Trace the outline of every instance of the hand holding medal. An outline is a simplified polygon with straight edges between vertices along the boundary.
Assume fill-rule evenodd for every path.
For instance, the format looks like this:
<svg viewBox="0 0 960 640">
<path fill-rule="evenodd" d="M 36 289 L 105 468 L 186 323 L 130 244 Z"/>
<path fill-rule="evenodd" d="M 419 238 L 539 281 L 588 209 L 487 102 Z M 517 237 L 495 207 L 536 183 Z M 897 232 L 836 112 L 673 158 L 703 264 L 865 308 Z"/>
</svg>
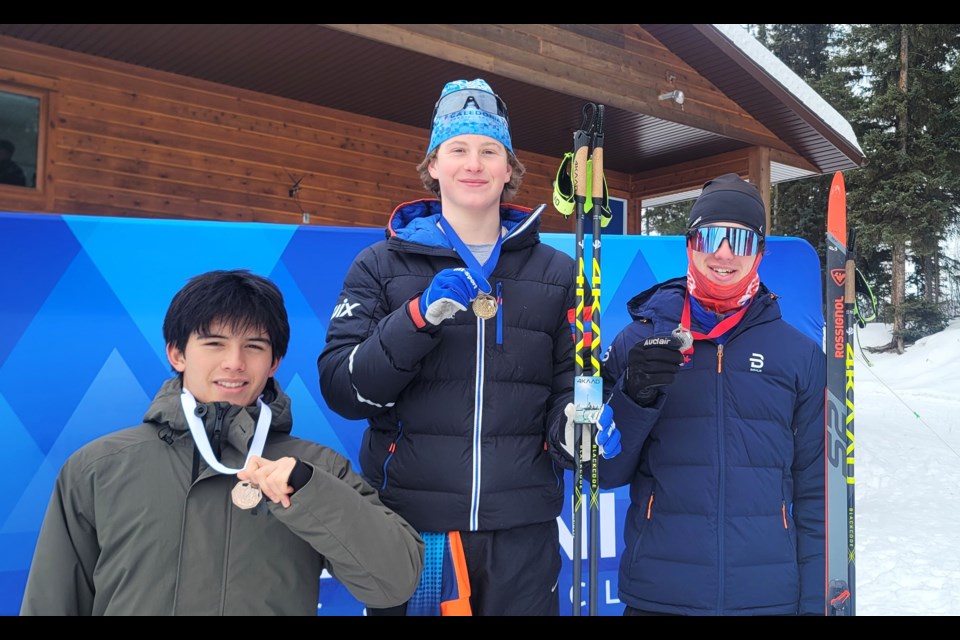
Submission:
<svg viewBox="0 0 960 640">
<path fill-rule="evenodd" d="M 205 413 L 198 406 L 196 399 L 190 391 L 184 388 L 181 394 L 181 402 L 185 418 L 198 451 L 209 466 L 220 473 L 228 475 L 236 474 L 240 480 L 231 492 L 231 499 L 238 508 L 249 509 L 259 504 L 264 493 L 272 501 L 281 503 L 285 508 L 290 506 L 289 496 L 294 490 L 286 484 L 296 461 L 292 458 L 284 458 L 275 462 L 261 458 L 272 419 L 272 412 L 268 404 L 263 402 L 262 397 L 257 400 L 260 413 L 244 466 L 240 469 L 228 468 L 219 461 L 214 454 L 206 435 L 201 417 Z"/>
<path fill-rule="evenodd" d="M 475 313 L 481 318 L 486 319 L 495 315 L 497 311 L 497 301 L 489 294 L 491 287 L 478 269 L 461 268 L 443 269 L 438 273 L 420 299 L 420 311 L 424 318 L 432 324 L 437 325 L 454 316 L 457 312 L 465 310 L 471 302 Z"/>
<path fill-rule="evenodd" d="M 489 256 L 482 265 L 459 237 L 449 222 L 442 215 L 439 220 L 440 225 L 454 249 L 469 268 L 463 269 L 443 270 L 463 272 L 468 280 L 468 300 L 472 302 L 472 309 L 478 318 L 485 320 L 495 317 L 498 311 L 498 299 L 491 294 L 491 287 L 487 280 L 493 272 L 499 258 L 502 241 L 502 237 L 498 235 Z M 429 288 L 425 295 L 430 292 Z"/>
<path fill-rule="evenodd" d="M 293 488 L 288 482 L 296 462 L 294 457 L 284 457 L 274 461 L 257 456 L 251 456 L 245 468 L 236 475 L 240 481 L 234 488 L 231 495 L 235 505 L 242 509 L 249 509 L 259 503 L 262 495 L 272 502 L 279 503 L 286 509 L 291 505 L 290 496 L 293 492 Z"/>
</svg>

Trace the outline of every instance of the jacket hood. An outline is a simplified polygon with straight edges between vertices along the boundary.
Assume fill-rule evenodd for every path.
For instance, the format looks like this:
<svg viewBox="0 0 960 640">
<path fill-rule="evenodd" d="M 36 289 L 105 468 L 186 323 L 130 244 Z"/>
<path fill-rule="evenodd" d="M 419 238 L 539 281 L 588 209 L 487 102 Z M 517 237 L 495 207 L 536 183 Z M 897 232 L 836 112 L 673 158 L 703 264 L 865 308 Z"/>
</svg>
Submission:
<svg viewBox="0 0 960 640">
<path fill-rule="evenodd" d="M 441 201 L 437 199 L 422 199 L 401 204 L 396 207 L 390 217 L 386 229 L 386 238 L 432 247 L 452 250 L 454 248 L 438 225 L 442 209 Z M 508 231 L 503 241 L 505 249 L 513 249 L 539 242 L 539 212 L 518 205 L 501 204 L 500 211 L 501 223 Z"/>
<path fill-rule="evenodd" d="M 143 421 L 160 429 L 167 428 L 179 433 L 175 437 L 189 433 L 189 427 L 185 419 L 181 403 L 182 383 L 181 377 L 177 375 L 164 382 L 144 416 Z M 260 410 L 258 406 L 244 407 L 229 405 L 224 423 L 230 427 L 227 432 L 229 440 L 233 441 L 236 435 L 238 448 L 246 452 L 247 444 L 252 436 Z M 290 433 L 292 425 L 291 400 L 277 385 L 274 378 L 270 378 L 264 390 L 263 399 L 270 407 L 273 412 L 270 429 L 271 433 Z M 198 406 L 206 406 L 208 415 L 216 415 L 216 403 L 198 403 Z"/>
</svg>

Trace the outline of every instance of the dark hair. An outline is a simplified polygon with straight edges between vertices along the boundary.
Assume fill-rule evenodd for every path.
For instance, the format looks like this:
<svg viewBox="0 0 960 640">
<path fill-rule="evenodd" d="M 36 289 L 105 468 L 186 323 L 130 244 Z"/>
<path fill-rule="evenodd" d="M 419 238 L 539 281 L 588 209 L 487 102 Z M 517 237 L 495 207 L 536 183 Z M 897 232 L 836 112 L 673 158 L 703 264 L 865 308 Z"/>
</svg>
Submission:
<svg viewBox="0 0 960 640">
<path fill-rule="evenodd" d="M 282 294 L 275 284 L 267 278 L 254 274 L 247 270 L 217 270 L 193 277 L 172 299 L 163 323 L 163 334 L 165 342 L 183 352 L 191 335 L 195 332 L 202 334 L 208 332 L 211 325 L 217 323 L 229 324 L 234 331 L 240 332 L 252 329 L 265 331 L 271 342 L 273 361 L 277 361 L 284 357 L 289 343 L 290 328 Z"/>
<path fill-rule="evenodd" d="M 15 153 L 15 148 L 14 144 L 10 141 L 5 139 L 0 139 L 0 149 L 6 150 L 11 156 Z"/>
</svg>

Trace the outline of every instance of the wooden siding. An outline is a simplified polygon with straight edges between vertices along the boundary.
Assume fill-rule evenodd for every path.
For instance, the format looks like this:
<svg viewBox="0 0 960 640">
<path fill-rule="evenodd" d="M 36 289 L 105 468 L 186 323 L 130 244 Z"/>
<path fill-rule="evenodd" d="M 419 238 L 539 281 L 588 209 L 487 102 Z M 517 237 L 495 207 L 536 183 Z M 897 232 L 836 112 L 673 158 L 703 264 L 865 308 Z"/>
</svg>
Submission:
<svg viewBox="0 0 960 640">
<path fill-rule="evenodd" d="M 0 36 L 0 87 L 42 89 L 46 92 L 46 170 L 36 190 L 9 188 L 0 189 L 0 208 L 19 211 L 135 217 L 185 218 L 301 224 L 306 211 L 312 225 L 383 226 L 395 204 L 431 195 L 423 188 L 415 168 L 423 155 L 429 132 L 421 129 L 102 59 Z M 560 159 L 516 150 L 528 170 L 516 204 L 532 206 L 552 200 L 552 181 Z M 542 219 L 545 231 L 571 231 L 574 225 L 549 206 Z M 607 171 L 610 195 L 629 199 L 630 177 Z M 290 197 L 289 190 L 299 180 L 298 198 Z"/>
<path fill-rule="evenodd" d="M 326 24 L 324 26 L 436 57 L 632 112 L 644 114 L 732 138 L 751 145 L 761 145 L 790 153 L 790 147 L 637 24 L 586 25 L 512 24 L 505 25 L 483 24 Z M 687 98 L 682 106 L 657 96 L 673 89 L 683 89 Z"/>
</svg>

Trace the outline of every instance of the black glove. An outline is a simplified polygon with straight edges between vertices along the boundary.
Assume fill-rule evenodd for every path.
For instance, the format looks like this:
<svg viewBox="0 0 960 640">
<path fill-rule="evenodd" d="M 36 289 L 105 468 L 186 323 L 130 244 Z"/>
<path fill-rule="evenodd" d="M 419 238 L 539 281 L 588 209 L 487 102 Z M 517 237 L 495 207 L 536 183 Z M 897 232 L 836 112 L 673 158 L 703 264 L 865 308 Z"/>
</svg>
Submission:
<svg viewBox="0 0 960 640">
<path fill-rule="evenodd" d="M 631 349 L 628 355 L 628 364 L 625 376 L 624 390 L 628 396 L 641 406 L 650 406 L 655 402 L 659 394 L 659 388 L 671 383 L 684 359 L 680 349 L 684 346 L 681 339 L 676 336 L 656 336 L 637 343 Z"/>
</svg>

